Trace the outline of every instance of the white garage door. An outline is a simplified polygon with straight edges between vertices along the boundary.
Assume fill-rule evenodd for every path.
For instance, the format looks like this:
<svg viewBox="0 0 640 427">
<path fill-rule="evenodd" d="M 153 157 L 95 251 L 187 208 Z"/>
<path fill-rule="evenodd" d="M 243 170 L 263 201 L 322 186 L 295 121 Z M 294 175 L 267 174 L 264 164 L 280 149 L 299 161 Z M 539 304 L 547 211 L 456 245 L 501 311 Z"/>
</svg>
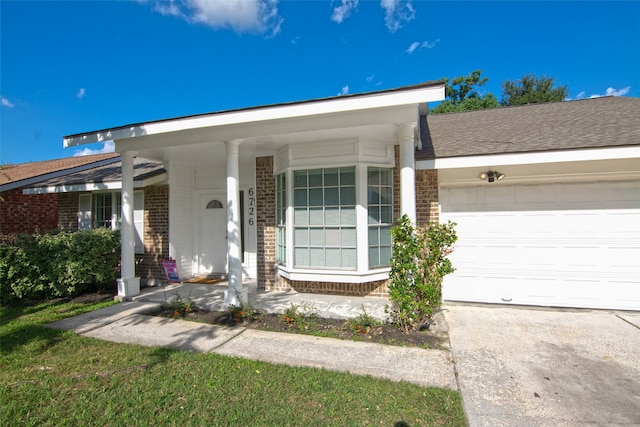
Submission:
<svg viewBox="0 0 640 427">
<path fill-rule="evenodd" d="M 456 272 L 445 278 L 443 293 L 444 300 L 569 307 L 581 307 L 640 310 L 640 181 L 532 184 L 511 185 L 502 182 L 462 188 L 443 186 L 440 190 L 441 216 L 444 221 L 450 220 L 459 224 L 456 228 L 459 239 L 451 256 Z"/>
</svg>

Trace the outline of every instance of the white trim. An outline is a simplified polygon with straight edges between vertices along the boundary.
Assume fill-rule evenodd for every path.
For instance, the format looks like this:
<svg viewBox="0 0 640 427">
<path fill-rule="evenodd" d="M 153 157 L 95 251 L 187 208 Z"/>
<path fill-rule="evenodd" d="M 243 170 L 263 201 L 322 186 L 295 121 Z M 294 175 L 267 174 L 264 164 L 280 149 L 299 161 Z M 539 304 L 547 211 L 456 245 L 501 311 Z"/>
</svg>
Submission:
<svg viewBox="0 0 640 427">
<path fill-rule="evenodd" d="M 114 182 L 98 183 L 89 183 L 66 185 L 62 184 L 52 186 L 27 188 L 23 190 L 23 194 L 27 195 L 55 193 L 82 192 L 91 191 L 114 190 L 121 190 L 122 186 L 122 181 L 112 181 Z M 141 188 L 162 182 L 166 179 L 166 172 L 143 180 L 134 180 L 134 188 Z"/>
<path fill-rule="evenodd" d="M 282 105 L 270 106 L 215 113 L 193 117 L 179 118 L 171 120 L 144 123 L 117 128 L 64 137 L 63 141 L 64 147 L 153 135 L 201 128 L 240 125 L 246 125 L 269 121 L 295 119 L 315 116 L 339 114 L 348 112 L 379 109 L 409 105 L 419 105 L 424 103 L 441 101 L 445 98 L 444 91 L 444 84 L 440 83 L 428 86 L 400 89 L 390 92 L 357 95 Z"/>
<path fill-rule="evenodd" d="M 640 146 L 621 147 L 585 149 L 545 152 L 500 154 L 479 156 L 456 157 L 426 160 L 420 160 L 416 162 L 416 168 L 420 170 L 428 169 L 448 169 L 470 167 L 483 167 L 489 165 L 493 166 L 535 164 L 542 163 L 553 163 L 579 161 L 636 158 L 640 158 Z"/>
<path fill-rule="evenodd" d="M 280 265 L 276 265 L 276 273 L 290 280 L 297 281 L 324 282 L 355 283 L 354 284 L 371 282 L 381 280 L 387 280 L 389 277 L 390 268 L 378 269 L 366 273 L 362 273 L 347 271 L 343 272 L 320 270 L 287 269 Z"/>
</svg>

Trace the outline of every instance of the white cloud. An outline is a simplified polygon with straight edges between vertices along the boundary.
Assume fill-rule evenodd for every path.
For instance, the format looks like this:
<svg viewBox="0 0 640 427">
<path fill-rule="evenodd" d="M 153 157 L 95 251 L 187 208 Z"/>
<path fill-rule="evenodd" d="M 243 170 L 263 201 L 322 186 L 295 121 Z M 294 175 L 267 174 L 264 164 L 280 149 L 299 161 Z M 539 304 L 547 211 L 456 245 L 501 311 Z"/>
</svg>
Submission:
<svg viewBox="0 0 640 427">
<path fill-rule="evenodd" d="M 106 141 L 101 148 L 94 149 L 86 148 L 76 151 L 73 156 L 73 157 L 91 155 L 95 154 L 110 153 L 115 151 L 114 141 Z"/>
<path fill-rule="evenodd" d="M 166 16 L 174 16 L 191 23 L 201 23 L 215 29 L 229 28 L 239 33 L 268 33 L 271 37 L 279 33 L 283 20 L 278 14 L 278 0 L 170 0 L 169 2 L 157 1 L 154 5 L 154 11 Z"/>
<path fill-rule="evenodd" d="M 406 23 L 414 19 L 415 17 L 415 11 L 413 8 L 410 0 L 381 0 L 380 5 L 385 11 L 385 23 L 388 29 L 391 33 L 395 33 L 399 29 Z"/>
<path fill-rule="evenodd" d="M 593 98 L 597 98 L 605 96 L 623 96 L 629 93 L 631 88 L 632 87 L 628 86 L 618 90 L 614 88 L 610 87 L 606 89 L 605 94 L 593 94 L 587 97 L 590 99 Z M 581 91 L 576 97 L 575 99 L 578 100 L 587 98 L 585 91 Z M 568 98 L 565 100 L 572 100 L 572 98 Z"/>
<path fill-rule="evenodd" d="M 299 43 L 301 39 L 301 37 L 299 36 L 297 36 L 291 40 L 291 43 L 294 45 L 300 44 Z"/>
<path fill-rule="evenodd" d="M 347 95 L 349 92 L 349 87 L 350 86 L 346 85 L 342 87 L 341 91 L 337 94 L 338 96 Z"/>
<path fill-rule="evenodd" d="M 341 0 L 341 4 L 335 7 L 331 19 L 333 21 L 339 24 L 343 22 L 347 18 L 349 17 L 353 9 L 357 8 L 359 0 Z"/>
<path fill-rule="evenodd" d="M 7 98 L 3 97 L 1 97 L 1 105 L 9 108 L 13 108 L 15 105 L 8 100 Z"/>
<path fill-rule="evenodd" d="M 371 74 L 373 75 L 370 75 L 366 77 L 366 81 L 369 82 L 373 81 L 375 77 L 375 74 Z"/>
<path fill-rule="evenodd" d="M 434 40 L 436 41 L 430 42 L 426 41 L 422 42 L 413 42 L 406 50 L 407 53 L 410 54 L 414 53 L 414 51 L 420 48 L 426 48 L 430 49 L 435 47 L 435 45 L 441 40 L 439 39 Z"/>
<path fill-rule="evenodd" d="M 76 94 L 76 96 L 80 99 L 84 98 L 86 94 L 86 88 L 80 88 Z"/>
</svg>

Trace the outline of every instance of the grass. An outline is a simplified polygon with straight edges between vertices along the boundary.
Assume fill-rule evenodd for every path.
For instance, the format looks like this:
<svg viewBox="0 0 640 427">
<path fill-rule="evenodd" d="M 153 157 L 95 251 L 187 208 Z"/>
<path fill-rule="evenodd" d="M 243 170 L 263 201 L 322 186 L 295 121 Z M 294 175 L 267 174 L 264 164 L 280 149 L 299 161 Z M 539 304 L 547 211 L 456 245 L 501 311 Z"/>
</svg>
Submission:
<svg viewBox="0 0 640 427">
<path fill-rule="evenodd" d="M 184 352 L 162 348 L 112 343 L 47 328 L 44 324 L 104 306 L 111 303 L 85 304 L 58 301 L 29 306 L 0 307 L 0 425 L 50 425 L 81 426 L 92 425 L 163 426 L 186 425 L 255 426 L 335 426 L 396 425 L 417 426 L 430 425 L 464 426 L 465 420 L 459 393 L 452 391 L 310 368 L 298 368 L 209 354 Z"/>
</svg>

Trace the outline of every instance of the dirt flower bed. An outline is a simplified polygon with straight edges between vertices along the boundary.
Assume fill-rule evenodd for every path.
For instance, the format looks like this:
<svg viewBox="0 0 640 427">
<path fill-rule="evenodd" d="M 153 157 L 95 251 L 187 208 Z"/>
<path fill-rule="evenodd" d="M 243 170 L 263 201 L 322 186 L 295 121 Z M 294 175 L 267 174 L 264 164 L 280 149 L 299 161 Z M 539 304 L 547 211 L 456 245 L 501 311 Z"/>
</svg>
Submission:
<svg viewBox="0 0 640 427">
<path fill-rule="evenodd" d="M 435 324 L 428 328 L 407 334 L 403 334 L 399 328 L 392 324 L 378 322 L 365 314 L 348 320 L 323 318 L 313 315 L 304 315 L 298 312 L 295 306 L 281 314 L 269 313 L 252 310 L 233 309 L 227 312 L 201 310 L 192 305 L 183 303 L 176 305 L 167 305 L 154 314 L 158 316 L 173 318 L 179 318 L 184 320 L 231 327 L 236 326 L 267 331 L 312 335 L 340 339 L 371 342 L 382 344 L 437 349 L 443 349 L 448 348 L 448 336 L 441 326 L 444 320 L 441 314 L 434 317 Z"/>
</svg>

